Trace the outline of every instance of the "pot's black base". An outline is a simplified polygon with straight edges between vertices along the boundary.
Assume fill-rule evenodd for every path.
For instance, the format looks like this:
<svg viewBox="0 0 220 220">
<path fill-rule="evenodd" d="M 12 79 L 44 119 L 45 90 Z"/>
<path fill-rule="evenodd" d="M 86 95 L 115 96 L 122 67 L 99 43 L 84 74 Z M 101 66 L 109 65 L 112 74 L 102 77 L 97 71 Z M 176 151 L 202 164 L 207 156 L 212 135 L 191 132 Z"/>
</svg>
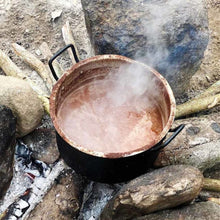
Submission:
<svg viewBox="0 0 220 220">
<path fill-rule="evenodd" d="M 121 158 L 112 159 L 93 156 L 80 151 L 73 147 L 67 143 L 60 137 L 57 132 L 57 142 L 60 153 L 65 162 L 79 174 L 86 177 L 91 180 L 99 182 L 108 183 L 113 183 L 124 182 L 132 179 L 138 176 L 147 172 L 149 168 L 153 167 L 153 163 L 158 155 L 159 151 L 149 150 L 139 154 L 127 157 Z"/>
</svg>

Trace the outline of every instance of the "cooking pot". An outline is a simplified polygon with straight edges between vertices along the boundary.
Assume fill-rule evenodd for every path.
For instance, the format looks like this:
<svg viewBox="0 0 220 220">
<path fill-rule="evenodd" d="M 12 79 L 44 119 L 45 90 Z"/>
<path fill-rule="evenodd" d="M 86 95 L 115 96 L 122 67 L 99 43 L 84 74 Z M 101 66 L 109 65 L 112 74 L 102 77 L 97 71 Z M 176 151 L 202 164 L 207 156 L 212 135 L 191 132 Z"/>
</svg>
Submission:
<svg viewBox="0 0 220 220">
<path fill-rule="evenodd" d="M 54 77 L 57 81 L 53 88 L 50 99 L 50 113 L 53 124 L 56 130 L 57 143 L 61 156 L 67 164 L 71 167 L 78 173 L 94 181 L 110 183 L 113 183 L 126 181 L 136 177 L 146 172 L 151 168 L 160 150 L 169 144 L 183 128 L 183 124 L 172 130 L 170 129 L 174 120 L 176 107 L 175 103 L 175 99 L 172 91 L 166 80 L 155 70 L 144 64 L 120 55 L 100 55 L 92 57 L 82 61 L 79 61 L 75 49 L 73 45 L 68 45 L 57 52 L 49 61 L 49 66 Z M 139 147 L 130 151 L 124 152 L 116 152 L 108 153 L 98 152 L 94 150 L 89 150 L 75 141 L 69 138 L 65 132 L 61 127 L 58 118 L 58 111 L 65 98 L 72 92 L 92 80 L 97 80 L 108 75 L 111 70 L 119 68 L 122 64 L 134 64 L 139 65 L 146 70 L 146 74 L 151 73 L 158 82 L 158 91 L 161 93 L 157 103 L 160 107 L 164 123 L 162 131 L 156 137 L 151 145 Z M 77 63 L 64 73 L 59 80 L 53 67 L 53 61 L 68 48 L 70 47 Z M 166 140 L 166 136 L 169 131 L 173 133 Z"/>
</svg>

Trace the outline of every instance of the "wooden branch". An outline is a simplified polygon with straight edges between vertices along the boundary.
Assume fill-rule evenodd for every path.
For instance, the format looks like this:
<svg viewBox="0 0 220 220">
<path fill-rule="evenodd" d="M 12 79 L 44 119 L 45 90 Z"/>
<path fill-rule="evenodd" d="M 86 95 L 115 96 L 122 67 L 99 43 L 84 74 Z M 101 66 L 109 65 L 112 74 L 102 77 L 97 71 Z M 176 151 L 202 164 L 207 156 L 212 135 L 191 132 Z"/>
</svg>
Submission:
<svg viewBox="0 0 220 220">
<path fill-rule="evenodd" d="M 45 82 L 47 86 L 50 91 L 52 90 L 53 82 L 52 84 L 52 79 L 50 78 L 50 74 L 46 66 L 37 58 L 32 54 L 26 50 L 21 46 L 15 43 L 13 43 L 12 46 L 16 54 L 21 57 L 24 61 L 40 75 Z"/>
<path fill-rule="evenodd" d="M 208 202 L 209 201 L 216 203 L 216 204 L 220 205 L 220 198 L 208 198 Z"/>
<path fill-rule="evenodd" d="M 175 119 L 176 118 L 177 118 L 195 113 L 205 110 L 207 110 L 216 106 L 220 104 L 220 94 L 219 94 L 208 97 L 200 98 L 193 99 L 187 102 L 177 106 L 176 111 Z"/>
<path fill-rule="evenodd" d="M 40 48 L 39 46 L 41 52 L 46 60 L 49 61 L 50 59 L 53 55 L 47 43 L 45 42 L 43 42 L 40 46 Z M 56 59 L 55 61 L 54 59 L 53 64 L 55 71 L 56 72 L 58 77 L 61 77 L 64 71 L 61 66 Z"/>
<path fill-rule="evenodd" d="M 203 189 L 211 191 L 220 192 L 220 180 L 214 179 L 204 178 L 203 183 Z"/>
<path fill-rule="evenodd" d="M 6 75 L 16 77 L 22 79 L 26 79 L 27 77 L 23 73 L 19 67 L 14 63 L 13 62 L 1 49 L 0 51 L 0 69 L 1 67 L 3 71 L 4 71 Z"/>
<path fill-rule="evenodd" d="M 28 77 L 6 54 L 1 50 L 0 51 L 0 68 L 2 68 L 2 69 L 7 76 L 12 76 L 27 81 L 34 91 L 36 91 L 39 95 L 46 96 L 49 94 L 46 94 L 29 78 Z"/>
<path fill-rule="evenodd" d="M 38 87 L 32 80 L 28 78 L 14 62 L 1 50 L 0 51 L 0 68 L 2 68 L 4 72 L 7 76 L 12 76 L 27 81 L 32 88 L 34 90 L 38 93 L 39 97 L 42 101 L 45 110 L 49 115 L 49 104 L 48 95 L 46 94 L 40 89 Z"/>
<path fill-rule="evenodd" d="M 199 95 L 192 99 L 182 104 L 177 106 L 176 117 L 177 118 L 195 113 L 212 108 L 220 104 L 220 80 L 219 80 Z"/>
<path fill-rule="evenodd" d="M 220 93 L 220 80 L 218 81 L 211 86 L 202 93 L 199 95 L 195 97 L 197 98 L 202 98 L 218 94 Z"/>
<path fill-rule="evenodd" d="M 62 28 L 62 33 L 64 41 L 66 45 L 69 44 L 73 44 L 73 45 L 75 48 L 77 56 L 79 59 L 79 54 L 77 48 L 73 37 L 72 34 L 68 20 L 65 25 Z M 77 63 L 76 62 L 71 50 L 72 49 L 68 49 L 68 52 L 73 64 Z"/>
</svg>

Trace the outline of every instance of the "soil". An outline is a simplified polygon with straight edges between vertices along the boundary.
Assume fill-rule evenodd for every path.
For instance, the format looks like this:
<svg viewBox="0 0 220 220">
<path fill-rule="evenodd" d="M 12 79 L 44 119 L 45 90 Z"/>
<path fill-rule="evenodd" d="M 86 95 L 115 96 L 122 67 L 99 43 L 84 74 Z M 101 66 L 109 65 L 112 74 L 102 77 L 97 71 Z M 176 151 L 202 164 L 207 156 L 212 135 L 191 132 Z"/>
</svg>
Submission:
<svg viewBox="0 0 220 220">
<path fill-rule="evenodd" d="M 43 42 L 47 42 L 53 54 L 61 48 L 65 46 L 62 36 L 61 28 L 68 20 L 73 31 L 74 29 L 73 36 L 76 42 L 75 42 L 80 54 L 81 59 L 91 56 L 87 50 L 89 42 L 84 39 L 88 39 L 87 34 L 85 31 L 83 19 L 82 7 L 79 0 L 68 0 L 64 1 L 54 0 L 39 0 L 35 1 L 29 0 L 2 0 L 0 3 L 0 47 L 26 74 L 31 75 L 33 71 L 15 55 L 11 46 L 12 43 L 17 43 L 22 46 L 37 57 L 46 64 L 47 62 L 44 58 L 39 49 L 39 47 Z M 60 59 L 60 63 L 66 68 L 70 65 L 69 59 L 66 52 Z M 4 74 L 3 73 L 0 69 L 0 74 Z M 57 13 L 57 17 L 53 16 Z"/>
</svg>

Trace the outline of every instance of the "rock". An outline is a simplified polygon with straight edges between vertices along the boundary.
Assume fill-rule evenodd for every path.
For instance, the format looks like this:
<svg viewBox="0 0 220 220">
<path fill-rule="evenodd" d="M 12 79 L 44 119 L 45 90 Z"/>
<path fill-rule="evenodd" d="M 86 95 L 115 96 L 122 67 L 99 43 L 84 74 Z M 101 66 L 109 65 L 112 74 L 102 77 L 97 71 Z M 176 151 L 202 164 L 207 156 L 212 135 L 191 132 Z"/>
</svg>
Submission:
<svg viewBox="0 0 220 220">
<path fill-rule="evenodd" d="M 0 105 L 0 116 L 1 114 L 0 121 L 0 199 L 2 198 L 6 191 L 9 185 L 13 175 L 13 166 L 15 146 L 15 139 L 16 123 L 16 119 L 13 115 L 11 110 L 8 108 L 4 106 Z"/>
<path fill-rule="evenodd" d="M 135 1 L 129 0 L 125 1 L 121 0 L 96 0 L 92 1 L 88 0 L 81 0 L 85 11 L 86 21 L 91 38 L 94 45 L 96 54 L 120 54 L 131 58 L 138 59 L 155 68 L 163 75 L 167 78 L 176 96 L 180 96 L 187 88 L 191 77 L 195 73 L 199 66 L 205 50 L 207 46 L 209 37 L 208 30 L 208 22 L 206 6 L 204 0 L 187 1 L 183 0 L 168 0 L 164 1 L 158 0 L 149 0 Z"/>
<path fill-rule="evenodd" d="M 160 220 L 164 219 L 169 220 L 206 220 L 210 219 L 215 220 L 219 220 L 220 218 L 220 206 L 211 202 L 200 202 L 202 203 L 197 203 L 187 206 L 185 206 L 181 208 L 170 210 L 166 210 L 152 214 L 147 215 L 139 218 L 135 218 L 135 220 Z"/>
<path fill-rule="evenodd" d="M 107 205 L 101 215 L 101 220 L 121 219 L 125 220 L 130 219 L 163 209 L 175 207 L 181 204 L 184 204 L 193 200 L 199 193 L 202 187 L 203 177 L 199 170 L 193 167 L 189 166 L 179 165 L 174 166 L 170 166 L 160 169 L 156 170 L 152 172 L 139 177 L 124 185 L 122 188 L 116 195 Z"/>
<path fill-rule="evenodd" d="M 48 164 L 51 164 L 58 160 L 59 156 L 59 152 L 57 147 L 56 138 L 56 134 L 54 129 L 44 128 L 37 128 L 35 131 L 28 135 L 23 138 L 24 143 L 32 150 L 33 154 L 32 154 L 35 159 L 40 160 Z"/>
<path fill-rule="evenodd" d="M 17 119 L 17 136 L 21 137 L 31 132 L 38 126 L 41 121 L 44 112 L 42 104 L 36 93 L 32 89 L 27 82 L 23 80 L 8 76 L 0 76 L 1 87 L 0 88 L 0 104 L 4 105 L 10 108 Z"/>
<path fill-rule="evenodd" d="M 166 147 L 161 151 L 156 160 L 154 164 L 156 167 L 160 167 L 169 165 L 174 164 L 187 164 L 196 167 L 202 171 L 211 168 L 220 162 L 220 136 L 216 128 L 216 124 L 220 125 L 220 113 L 210 115 L 191 118 L 176 121 L 174 127 L 182 123 L 186 124 L 186 126 L 182 132 Z M 215 124 L 215 127 L 212 125 Z"/>
<path fill-rule="evenodd" d="M 41 203 L 39 203 L 35 209 L 31 213 L 28 219 L 31 220 L 40 220 L 42 219 L 53 220 L 57 219 L 62 220 L 71 220 L 75 219 L 80 209 L 82 192 L 81 185 L 81 180 L 73 171 L 69 169 L 64 172 L 57 180 L 54 185 L 46 195 Z"/>
</svg>

